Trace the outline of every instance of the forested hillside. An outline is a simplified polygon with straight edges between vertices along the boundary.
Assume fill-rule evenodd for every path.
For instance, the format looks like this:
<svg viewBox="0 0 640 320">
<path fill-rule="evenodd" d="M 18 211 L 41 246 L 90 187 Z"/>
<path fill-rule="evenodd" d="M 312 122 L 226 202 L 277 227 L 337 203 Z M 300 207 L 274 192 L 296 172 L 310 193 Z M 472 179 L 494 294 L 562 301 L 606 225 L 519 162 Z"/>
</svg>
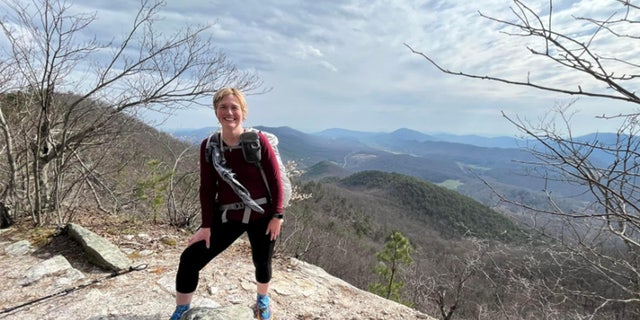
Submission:
<svg viewBox="0 0 640 320">
<path fill-rule="evenodd" d="M 34 145 L 24 138 L 36 135 L 32 117 L 34 106 L 28 104 L 29 93 L 16 92 L 0 96 L 3 107 L 2 112 L 7 134 L 12 143 L 2 151 L 6 156 L 0 164 L 0 176 L 6 184 L 0 185 L 6 198 L 1 204 L 8 203 L 10 219 L 16 222 L 34 219 L 33 223 L 43 225 L 56 224 L 61 225 L 73 220 L 77 212 L 93 211 L 104 214 L 119 214 L 156 221 L 167 221 L 181 226 L 194 218 L 199 211 L 192 190 L 197 187 L 197 177 L 193 174 L 198 167 L 197 148 L 156 129 L 127 114 L 112 114 L 112 107 L 98 101 L 90 100 L 78 101 L 82 98 L 73 94 L 56 94 L 55 117 L 50 118 L 50 136 L 43 148 L 51 154 L 41 154 L 42 159 L 33 156 Z M 70 118 L 79 117 L 73 126 L 63 121 L 65 114 Z M 41 173 L 25 170 L 35 164 L 43 168 Z M 42 180 L 37 189 L 29 186 L 34 181 L 33 175 Z M 103 122 L 99 129 L 97 122 Z"/>
<path fill-rule="evenodd" d="M 425 225 L 437 230 L 446 238 L 459 237 L 473 237 L 515 242 L 523 242 L 527 236 L 526 232 L 504 216 L 472 199 L 458 193 L 412 177 L 393 173 L 386 173 L 374 171 L 362 171 L 340 181 L 339 185 L 350 189 L 359 191 L 379 199 L 385 199 L 395 204 L 400 211 L 404 211 L 403 216 L 407 216 L 416 221 L 422 221 Z"/>
<path fill-rule="evenodd" d="M 332 273 L 349 280 L 364 288 L 374 279 L 375 252 L 380 249 L 393 231 L 399 231 L 408 237 L 421 256 L 435 247 L 445 251 L 449 250 L 449 240 L 452 247 L 468 238 L 498 243 L 526 244 L 533 235 L 502 215 L 471 199 L 449 190 L 415 178 L 398 174 L 375 171 L 366 171 L 341 179 L 328 179 L 321 182 L 310 181 L 298 184 L 300 193 L 310 195 L 308 199 L 297 201 L 287 210 L 286 249 L 292 255 L 306 259 L 325 268 Z M 336 254 L 345 255 L 345 259 L 333 259 Z"/>
</svg>

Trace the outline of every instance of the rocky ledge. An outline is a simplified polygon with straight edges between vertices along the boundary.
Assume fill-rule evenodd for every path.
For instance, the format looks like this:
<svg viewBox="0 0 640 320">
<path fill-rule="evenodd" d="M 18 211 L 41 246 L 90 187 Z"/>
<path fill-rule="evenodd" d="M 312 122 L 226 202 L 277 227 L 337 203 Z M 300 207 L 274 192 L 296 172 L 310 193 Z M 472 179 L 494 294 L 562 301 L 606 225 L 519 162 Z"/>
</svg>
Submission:
<svg viewBox="0 0 640 320">
<path fill-rule="evenodd" d="M 145 233 L 114 235 L 105 234 L 101 236 L 76 225 L 77 234 L 71 237 L 71 231 L 55 237 L 45 245 L 36 246 L 20 232 L 14 229 L 0 230 L 0 319 L 55 319 L 124 320 L 167 319 L 174 308 L 174 280 L 178 259 L 188 236 L 169 229 L 155 229 Z M 343 280 L 333 277 L 318 267 L 298 260 L 277 255 L 274 262 L 274 274 L 271 291 L 274 319 L 310 320 L 323 319 L 357 320 L 392 319 L 434 319 L 408 307 L 358 289 Z M 252 307 L 255 296 L 254 272 L 248 243 L 241 239 L 201 271 L 201 281 L 188 319 L 204 319 L 232 320 L 253 319 Z M 87 251 L 87 243 L 102 243 L 107 237 L 110 244 L 102 246 L 114 264 L 112 270 L 96 254 L 95 249 Z M 122 263 L 130 264 L 127 269 Z"/>
</svg>

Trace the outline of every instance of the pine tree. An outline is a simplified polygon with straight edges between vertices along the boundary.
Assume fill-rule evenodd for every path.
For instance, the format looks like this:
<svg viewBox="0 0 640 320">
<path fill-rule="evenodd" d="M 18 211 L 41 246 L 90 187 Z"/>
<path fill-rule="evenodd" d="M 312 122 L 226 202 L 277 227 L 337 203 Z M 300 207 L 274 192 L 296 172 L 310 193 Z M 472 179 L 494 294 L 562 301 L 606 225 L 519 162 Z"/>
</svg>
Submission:
<svg viewBox="0 0 640 320">
<path fill-rule="evenodd" d="M 401 291 L 404 285 L 402 281 L 398 279 L 398 275 L 401 265 L 407 265 L 413 262 L 411 255 L 413 249 L 408 239 L 400 232 L 394 231 L 388 239 L 383 250 L 375 255 L 380 263 L 374 268 L 374 272 L 381 278 L 382 282 L 371 284 L 369 289 L 371 292 L 388 299 L 409 305 L 401 299 Z"/>
</svg>

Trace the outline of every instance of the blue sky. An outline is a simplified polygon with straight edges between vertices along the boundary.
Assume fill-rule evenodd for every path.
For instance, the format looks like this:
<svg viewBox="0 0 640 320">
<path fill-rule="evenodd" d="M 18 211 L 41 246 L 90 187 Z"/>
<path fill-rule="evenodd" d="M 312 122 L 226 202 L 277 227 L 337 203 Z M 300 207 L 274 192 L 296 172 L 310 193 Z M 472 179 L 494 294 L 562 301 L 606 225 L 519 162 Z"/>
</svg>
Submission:
<svg viewBox="0 0 640 320">
<path fill-rule="evenodd" d="M 394 1 L 371 0 L 315 1 L 261 0 L 239 1 L 205 0 L 168 0 L 161 13 L 166 30 L 188 23 L 212 24 L 210 31 L 216 45 L 241 69 L 255 71 L 272 90 L 267 93 L 248 97 L 249 115 L 246 125 L 287 126 L 306 132 L 314 132 L 330 128 L 388 132 L 400 128 L 408 128 L 428 133 L 478 134 L 486 136 L 513 135 L 517 130 L 502 117 L 501 112 L 536 122 L 547 115 L 552 106 L 569 102 L 571 97 L 529 89 L 447 75 L 438 71 L 423 58 L 411 52 L 405 44 L 429 55 L 448 69 L 508 77 L 523 81 L 528 76 L 543 83 L 572 87 L 597 85 L 565 70 L 553 66 L 528 54 L 526 45 L 537 45 L 524 38 L 510 37 L 501 32 L 504 27 L 479 16 L 478 11 L 500 18 L 512 19 L 511 1 L 497 0 L 464 1 L 460 0 Z M 130 0 L 75 0 L 73 10 L 98 12 L 93 30 L 100 30 L 96 37 L 109 39 L 131 19 L 139 2 Z M 595 119 L 595 115 L 635 112 L 634 105 L 603 100 L 580 98 L 571 110 L 577 112 L 572 121 L 574 134 L 615 130 L 617 123 Z M 554 24 L 556 28 L 579 35 L 582 28 L 571 16 L 606 17 L 621 9 L 615 0 L 595 0 L 569 1 L 554 1 Z M 217 125 L 211 108 L 193 107 L 164 120 L 161 128 L 197 128 Z M 611 45 L 608 39 L 602 38 L 596 44 L 615 53 L 637 58 L 640 48 L 632 43 L 622 50 Z M 547 10 L 548 0 L 524 0 L 533 8 Z M 155 121 L 161 118 L 148 115 L 148 119 Z"/>
</svg>

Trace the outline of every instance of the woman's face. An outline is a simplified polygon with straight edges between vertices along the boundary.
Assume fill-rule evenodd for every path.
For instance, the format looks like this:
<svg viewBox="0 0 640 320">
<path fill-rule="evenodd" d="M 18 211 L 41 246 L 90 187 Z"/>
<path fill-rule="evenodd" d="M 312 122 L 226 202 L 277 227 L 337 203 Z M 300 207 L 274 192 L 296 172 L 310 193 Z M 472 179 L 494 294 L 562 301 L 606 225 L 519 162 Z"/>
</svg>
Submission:
<svg viewBox="0 0 640 320">
<path fill-rule="evenodd" d="M 238 98 L 232 94 L 229 94 L 222 98 L 218 104 L 216 110 L 216 116 L 223 129 L 232 130 L 241 127 L 244 120 L 244 116 Z"/>
</svg>

